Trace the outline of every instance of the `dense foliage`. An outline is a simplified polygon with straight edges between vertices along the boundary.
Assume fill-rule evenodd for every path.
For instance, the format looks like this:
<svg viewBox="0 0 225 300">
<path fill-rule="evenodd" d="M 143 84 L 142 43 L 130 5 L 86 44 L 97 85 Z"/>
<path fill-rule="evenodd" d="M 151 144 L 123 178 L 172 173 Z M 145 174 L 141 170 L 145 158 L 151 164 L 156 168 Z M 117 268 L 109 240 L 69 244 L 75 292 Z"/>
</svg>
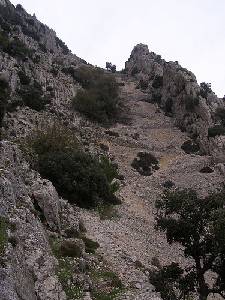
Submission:
<svg viewBox="0 0 225 300">
<path fill-rule="evenodd" d="M 82 86 L 85 90 L 79 90 L 76 96 L 73 100 L 73 105 L 75 109 L 84 114 L 89 118 L 102 123 L 108 123 L 114 120 L 118 115 L 120 106 L 118 94 L 118 86 L 114 77 L 110 74 L 105 74 L 101 69 L 85 66 L 75 70 L 73 76 Z"/>
<path fill-rule="evenodd" d="M 203 199 L 198 197 L 195 191 L 189 190 L 179 190 L 169 191 L 167 190 L 162 198 L 156 202 L 156 207 L 158 211 L 157 218 L 157 228 L 166 233 L 168 243 L 180 243 L 184 250 L 184 256 L 192 258 L 193 263 L 189 268 L 183 269 L 179 264 L 173 263 L 170 265 L 162 267 L 157 271 L 150 273 L 150 280 L 161 294 L 162 298 L 166 300 L 189 299 L 190 296 L 197 295 L 199 300 L 206 300 L 208 296 L 213 293 L 221 295 L 225 300 L 225 275 L 224 271 L 225 263 L 225 210 L 224 205 L 225 197 L 224 192 L 213 194 Z M 207 281 L 205 275 L 209 271 L 213 272 L 217 275 L 209 286 Z"/>
<path fill-rule="evenodd" d="M 106 157 L 102 161 L 86 152 L 83 151 L 76 138 L 72 132 L 61 126 L 55 124 L 55 126 L 35 131 L 27 141 L 27 147 L 29 154 L 33 159 L 33 165 L 40 173 L 43 177 L 51 180 L 60 195 L 65 198 L 81 207 L 92 208 L 105 204 L 118 204 L 119 201 L 114 194 L 118 187 L 113 181 L 117 174 L 117 172 L 113 167 Z"/>
</svg>

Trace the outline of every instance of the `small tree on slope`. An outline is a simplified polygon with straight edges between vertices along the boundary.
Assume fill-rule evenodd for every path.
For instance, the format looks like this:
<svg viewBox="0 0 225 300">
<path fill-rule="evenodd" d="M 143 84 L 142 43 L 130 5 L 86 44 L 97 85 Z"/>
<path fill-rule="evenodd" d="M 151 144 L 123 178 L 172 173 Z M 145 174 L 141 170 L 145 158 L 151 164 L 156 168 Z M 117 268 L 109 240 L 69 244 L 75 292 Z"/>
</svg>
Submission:
<svg viewBox="0 0 225 300">
<path fill-rule="evenodd" d="M 166 191 L 162 199 L 156 202 L 157 214 L 157 229 L 165 232 L 168 243 L 180 243 L 183 247 L 185 257 L 192 258 L 192 262 L 189 268 L 184 269 L 176 263 L 165 266 L 156 271 L 150 272 L 150 281 L 155 286 L 157 291 L 161 293 L 162 298 L 166 300 L 189 299 L 190 296 L 197 295 L 199 300 L 206 300 L 209 294 L 218 294 L 225 300 L 225 196 L 224 192 L 213 194 L 203 199 L 199 198 L 194 190 L 177 190 L 175 191 Z M 206 272 L 213 272 L 215 279 L 208 283 L 206 277 Z"/>
</svg>

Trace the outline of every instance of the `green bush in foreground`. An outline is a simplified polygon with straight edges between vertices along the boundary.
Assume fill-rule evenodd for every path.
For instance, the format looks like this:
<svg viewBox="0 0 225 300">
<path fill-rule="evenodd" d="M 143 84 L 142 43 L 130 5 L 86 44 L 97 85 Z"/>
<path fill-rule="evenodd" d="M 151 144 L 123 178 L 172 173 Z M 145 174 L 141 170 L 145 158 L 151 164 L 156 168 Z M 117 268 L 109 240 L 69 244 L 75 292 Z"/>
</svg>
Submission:
<svg viewBox="0 0 225 300">
<path fill-rule="evenodd" d="M 82 85 L 85 90 L 79 90 L 76 96 L 73 100 L 73 105 L 74 109 L 82 113 L 91 119 L 103 123 L 108 123 L 114 120 L 118 115 L 120 106 L 118 94 L 118 85 L 115 79 L 112 74 L 105 74 L 102 70 L 95 68 L 85 67 L 80 70 L 76 70 L 76 72 L 73 77 Z"/>
<path fill-rule="evenodd" d="M 225 300 L 225 213 L 224 202 L 225 196 L 224 192 L 216 193 L 209 196 L 203 199 L 198 197 L 195 191 L 189 190 L 178 190 L 174 191 L 167 191 L 162 198 L 156 202 L 156 207 L 158 211 L 156 220 L 158 229 L 166 233 L 166 237 L 169 244 L 178 243 L 182 245 L 185 257 L 188 257 L 192 259 L 188 268 L 184 269 L 177 263 L 173 262 L 172 264 L 163 267 L 159 267 L 158 271 L 152 271 L 150 274 L 150 281 L 155 286 L 157 291 L 161 293 L 161 297 L 165 300 L 175 300 L 182 299 L 187 300 L 194 296 L 194 299 L 202 300 L 206 300 L 210 294 L 218 294 Z M 205 276 L 207 272 L 215 273 L 214 279 L 209 283 Z"/>
<path fill-rule="evenodd" d="M 48 127 L 44 130 L 46 131 L 40 130 L 33 134 L 28 140 L 28 151 L 34 159 L 34 165 L 43 177 L 49 179 L 53 184 L 60 195 L 65 198 L 71 203 L 74 203 L 81 207 L 88 208 L 93 208 L 103 204 L 120 204 L 114 193 L 116 188 L 113 182 L 113 174 L 110 163 L 102 165 L 101 161 L 97 158 L 83 151 L 76 138 L 72 132 L 59 126 L 54 127 Z"/>
</svg>

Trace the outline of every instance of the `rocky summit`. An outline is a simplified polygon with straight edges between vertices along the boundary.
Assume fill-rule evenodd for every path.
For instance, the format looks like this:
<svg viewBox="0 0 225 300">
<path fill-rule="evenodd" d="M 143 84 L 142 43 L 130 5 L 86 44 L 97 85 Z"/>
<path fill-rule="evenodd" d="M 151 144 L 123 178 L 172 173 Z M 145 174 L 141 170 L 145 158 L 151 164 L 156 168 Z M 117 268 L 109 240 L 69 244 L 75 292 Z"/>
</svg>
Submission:
<svg viewBox="0 0 225 300">
<path fill-rule="evenodd" d="M 62 300 L 71 299 L 98 300 L 127 299 L 131 300 L 224 299 L 223 289 L 214 275 L 220 276 L 218 261 L 224 256 L 209 252 L 201 256 L 203 264 L 213 262 L 207 270 L 207 294 L 203 293 L 200 285 L 186 288 L 184 293 L 180 285 L 173 286 L 171 282 L 169 286 L 174 292 L 165 292 L 150 278 L 172 262 L 180 265 L 187 273 L 197 257 L 184 250 L 186 246 L 178 239 L 168 239 L 168 234 L 156 226 L 159 208 L 155 204 L 166 193 L 177 195 L 177 191 L 193 191 L 197 194 L 196 199 L 205 199 L 223 190 L 225 170 L 225 110 L 224 99 L 218 98 L 207 83 L 198 84 L 195 75 L 176 62 L 166 62 L 161 56 L 149 51 L 147 45 L 139 44 L 135 46 L 122 71 L 97 68 L 73 54 L 55 32 L 27 13 L 21 5 L 14 6 L 7 0 L 0 0 L 0 127 L 1 132 L 0 151 L 0 300 Z M 210 225 L 206 231 L 209 237 Z M 199 236 L 201 244 L 204 239 Z"/>
</svg>

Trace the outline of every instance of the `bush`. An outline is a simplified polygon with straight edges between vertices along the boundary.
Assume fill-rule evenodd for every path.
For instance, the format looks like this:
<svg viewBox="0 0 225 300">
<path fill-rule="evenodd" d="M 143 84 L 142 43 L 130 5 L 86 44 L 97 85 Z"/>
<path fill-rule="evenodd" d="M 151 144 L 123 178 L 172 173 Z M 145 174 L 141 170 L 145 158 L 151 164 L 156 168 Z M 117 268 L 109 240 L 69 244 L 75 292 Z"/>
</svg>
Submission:
<svg viewBox="0 0 225 300">
<path fill-rule="evenodd" d="M 208 166 L 203 167 L 200 171 L 200 173 L 212 173 L 215 171 L 213 169 Z"/>
<path fill-rule="evenodd" d="M 141 79 L 139 82 L 139 83 L 137 87 L 137 88 L 141 88 L 142 90 L 146 90 L 148 87 L 148 82 L 145 80 Z"/>
<path fill-rule="evenodd" d="M 200 94 L 203 98 L 207 98 L 208 94 L 211 93 L 212 93 L 211 84 L 212 83 L 207 83 L 203 82 L 201 83 L 200 84 Z"/>
<path fill-rule="evenodd" d="M 5 218 L 0 216 L 0 257 L 4 254 L 5 248 L 7 241 L 8 237 L 7 236 L 7 222 Z"/>
<path fill-rule="evenodd" d="M 220 125 L 216 125 L 216 126 L 209 128 L 208 129 L 208 137 L 215 137 L 221 135 L 225 135 L 225 127 Z"/>
<path fill-rule="evenodd" d="M 7 47 L 6 45 L 3 49 L 3 51 L 14 57 L 19 58 L 23 60 L 24 60 L 28 57 L 31 57 L 32 50 L 27 47 L 24 43 L 19 40 L 20 39 L 15 38 L 14 40 L 8 42 Z"/>
<path fill-rule="evenodd" d="M 173 103 L 173 99 L 172 98 L 168 98 L 165 103 L 165 112 L 171 114 L 172 113 Z"/>
<path fill-rule="evenodd" d="M 198 97 L 194 97 L 189 95 L 187 97 L 186 95 L 185 102 L 185 106 L 186 110 L 192 112 L 194 111 L 195 107 L 199 105 L 199 99 Z"/>
<path fill-rule="evenodd" d="M 167 266 L 159 267 L 157 271 L 150 272 L 150 282 L 156 287 L 156 291 L 161 293 L 162 299 L 167 300 L 190 299 L 196 299 L 207 300 L 209 295 L 214 294 L 222 295 L 225 299 L 225 279 L 224 275 L 225 255 L 224 257 L 225 245 L 224 233 L 225 223 L 224 190 L 210 195 L 205 198 L 200 198 L 194 190 L 175 190 L 173 191 L 166 191 L 162 198 L 156 201 L 157 216 L 156 219 L 156 228 L 165 233 L 168 243 L 182 246 L 185 257 L 190 258 L 190 263 L 187 269 L 175 262 Z M 213 274 L 214 281 L 210 275 L 209 279 L 205 274 Z"/>
<path fill-rule="evenodd" d="M 144 152 L 139 152 L 137 155 L 137 156 L 133 161 L 131 165 L 132 167 L 138 171 L 141 175 L 146 176 L 151 176 L 154 171 L 159 169 L 158 163 L 159 164 L 158 160 L 150 153 Z"/>
<path fill-rule="evenodd" d="M 216 117 L 218 117 L 221 121 L 222 125 L 225 126 L 225 108 L 217 108 L 216 113 L 215 112 Z"/>
<path fill-rule="evenodd" d="M 100 246 L 99 243 L 92 240 L 86 237 L 82 237 L 82 239 L 85 245 L 85 250 L 87 253 L 94 254 L 99 247 Z"/>
<path fill-rule="evenodd" d="M 137 67 L 138 66 L 134 66 L 131 72 L 131 76 L 135 76 L 139 71 Z"/>
<path fill-rule="evenodd" d="M 28 153 L 31 153 L 30 158 L 34 157 L 34 162 L 33 164 L 43 177 L 48 179 L 52 182 L 61 197 L 67 198 L 70 203 L 74 203 L 81 207 L 88 208 L 93 208 L 103 204 L 118 204 L 120 203 L 114 194 L 115 190 L 119 188 L 114 184 L 113 179 L 114 174 L 110 163 L 103 162 L 83 151 L 77 141 L 76 137 L 69 131 L 59 126 L 47 127 L 43 133 L 43 129 L 39 130 L 30 137 L 27 142 Z"/>
<path fill-rule="evenodd" d="M 181 149 L 185 151 L 185 153 L 189 154 L 198 152 L 200 149 L 199 145 L 195 142 L 191 140 L 187 140 L 189 141 L 186 141 L 182 144 Z"/>
<path fill-rule="evenodd" d="M 4 81 L 6 80 L 0 78 L 0 127 L 1 129 L 3 120 L 6 110 L 8 101 L 9 93 L 9 87 L 7 81 Z"/>
<path fill-rule="evenodd" d="M 157 89 L 163 86 L 163 77 L 158 75 L 156 75 L 153 81 L 152 86 L 152 87 Z"/>
<path fill-rule="evenodd" d="M 173 181 L 169 180 L 168 180 L 164 182 L 163 185 L 164 188 L 169 189 L 173 188 L 175 185 L 175 183 Z"/>
<path fill-rule="evenodd" d="M 85 69 L 90 69 L 87 67 L 83 67 L 75 76 L 76 80 L 80 83 L 87 89 L 85 90 L 79 90 L 76 96 L 73 100 L 73 105 L 76 110 L 84 114 L 89 118 L 96 121 L 103 123 L 108 123 L 113 121 L 117 117 L 119 113 L 119 109 L 120 105 L 118 95 L 118 86 L 115 79 L 112 75 L 105 74 L 99 70 L 90 71 Z"/>
<path fill-rule="evenodd" d="M 26 74 L 24 71 L 19 71 L 18 74 L 20 81 L 21 84 L 24 85 L 29 85 L 31 80 Z"/>
<path fill-rule="evenodd" d="M 21 87 L 21 89 L 17 91 L 20 96 L 24 105 L 29 107 L 34 110 L 39 111 L 43 110 L 45 107 L 45 105 L 50 103 L 49 99 L 44 96 L 43 93 L 42 87 L 36 82 L 35 81 L 32 85 L 26 86 Z"/>
<path fill-rule="evenodd" d="M 70 51 L 67 46 L 62 40 L 57 37 L 56 38 L 56 45 L 62 49 L 63 50 L 63 54 L 65 54 L 65 55 L 69 53 Z"/>
</svg>

